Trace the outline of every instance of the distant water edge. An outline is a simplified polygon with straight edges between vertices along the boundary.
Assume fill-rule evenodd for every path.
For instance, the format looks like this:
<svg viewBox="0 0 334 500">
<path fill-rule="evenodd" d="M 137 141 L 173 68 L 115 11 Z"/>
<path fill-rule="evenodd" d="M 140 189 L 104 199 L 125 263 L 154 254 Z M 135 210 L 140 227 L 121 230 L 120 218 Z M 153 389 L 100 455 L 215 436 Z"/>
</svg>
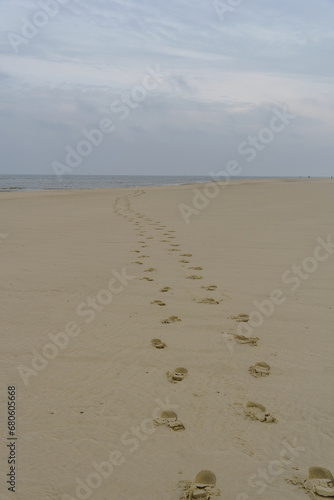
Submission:
<svg viewBox="0 0 334 500">
<path fill-rule="evenodd" d="M 213 178 L 206 176 L 129 176 L 119 176 L 105 175 L 95 176 L 91 175 L 79 176 L 64 176 L 61 181 L 55 176 L 31 175 L 0 175 L 0 191 L 4 192 L 23 191 L 39 191 L 62 190 L 99 189 L 140 187 L 159 186 L 164 186 L 212 182 Z M 269 179 L 272 177 L 234 177 L 237 179 Z"/>
</svg>

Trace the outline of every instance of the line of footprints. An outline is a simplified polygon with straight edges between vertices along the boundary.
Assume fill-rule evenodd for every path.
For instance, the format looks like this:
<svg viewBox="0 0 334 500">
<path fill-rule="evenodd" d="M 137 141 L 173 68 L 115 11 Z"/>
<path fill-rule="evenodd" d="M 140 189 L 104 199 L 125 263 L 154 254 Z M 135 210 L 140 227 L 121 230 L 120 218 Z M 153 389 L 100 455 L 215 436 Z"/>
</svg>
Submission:
<svg viewBox="0 0 334 500">
<path fill-rule="evenodd" d="M 137 242 L 140 247 L 132 250 L 137 259 L 133 263 L 139 266 L 144 264 L 143 260 L 151 257 L 144 252 L 156 238 L 160 243 L 167 244 L 167 250 L 169 254 L 175 253 L 180 256 L 179 262 L 184 268 L 186 264 L 191 264 L 192 253 L 181 253 L 180 244 L 173 242 L 176 238 L 174 230 L 168 230 L 164 224 L 131 209 L 130 199 L 146 194 L 144 190 L 136 190 L 134 194 L 117 198 L 115 202 L 114 213 L 124 218 L 132 224 L 139 237 Z M 183 489 L 179 500 L 208 500 L 213 496 L 220 496 L 220 491 L 216 485 L 216 476 L 212 471 L 203 470 L 198 473 L 193 481 L 180 481 L 179 486 Z M 330 471 L 321 467 L 309 467 L 308 478 L 298 481 L 290 481 L 295 485 L 303 487 L 314 498 L 321 497 L 334 497 L 334 480 Z M 256 402 L 248 401 L 244 408 L 245 417 L 264 423 L 277 423 L 277 419 L 270 414 L 264 406 Z M 153 420 L 156 426 L 166 426 L 174 431 L 185 431 L 185 426 L 178 418 L 177 414 L 169 409 L 161 412 L 160 418 Z M 270 376 L 270 365 L 265 362 L 259 362 L 248 368 L 250 373 L 254 378 Z M 167 378 L 170 383 L 176 384 L 180 383 L 189 375 L 186 367 L 177 367 L 171 372 L 166 373 Z M 259 338 L 233 334 L 224 334 L 225 338 L 233 340 L 239 344 L 253 346 L 257 346 Z M 147 267 L 144 271 L 141 280 L 153 282 L 154 278 L 152 274 L 158 270 L 153 267 Z M 209 296 L 202 299 L 192 299 L 199 303 L 217 305 L 219 301 Z M 157 338 L 151 340 L 151 345 L 156 349 L 163 349 L 167 347 L 166 343 Z M 178 316 L 171 316 L 161 320 L 161 324 L 169 324 L 182 321 Z M 237 322 L 248 322 L 250 317 L 246 314 L 229 317 Z M 198 274 L 189 274 L 185 279 L 194 280 L 203 280 L 202 276 Z M 200 287 L 209 292 L 215 292 L 217 288 L 216 284 Z M 159 231 L 157 238 L 148 235 L 147 226 L 151 226 L 152 230 Z M 153 300 L 150 304 L 161 307 L 166 306 L 166 302 L 159 300 Z M 188 266 L 189 271 L 203 271 L 202 266 Z M 168 285 L 158 290 L 162 293 L 168 294 L 171 289 Z"/>
</svg>

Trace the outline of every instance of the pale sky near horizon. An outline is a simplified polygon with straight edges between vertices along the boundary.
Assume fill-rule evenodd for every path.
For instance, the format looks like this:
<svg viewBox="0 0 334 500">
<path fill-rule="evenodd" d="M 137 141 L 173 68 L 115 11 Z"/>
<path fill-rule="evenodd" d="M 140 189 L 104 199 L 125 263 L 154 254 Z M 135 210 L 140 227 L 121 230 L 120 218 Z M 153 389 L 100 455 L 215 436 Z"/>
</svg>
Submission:
<svg viewBox="0 0 334 500">
<path fill-rule="evenodd" d="M 1 47 L 0 64 L 0 133 L 1 155 L 0 174 L 52 174 L 62 167 L 67 174 L 155 175 L 205 175 L 223 170 L 234 161 L 240 166 L 240 176 L 334 176 L 333 162 L 334 98 L 333 88 L 334 0 L 137 0 L 0 0 Z M 102 125 L 102 132 L 88 134 Z"/>
</svg>

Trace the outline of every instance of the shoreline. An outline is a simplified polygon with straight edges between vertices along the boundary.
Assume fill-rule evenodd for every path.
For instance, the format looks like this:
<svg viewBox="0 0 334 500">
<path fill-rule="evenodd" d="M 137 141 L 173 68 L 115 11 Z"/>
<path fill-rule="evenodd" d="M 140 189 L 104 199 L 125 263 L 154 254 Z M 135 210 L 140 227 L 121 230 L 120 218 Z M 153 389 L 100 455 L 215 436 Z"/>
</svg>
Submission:
<svg viewBox="0 0 334 500">
<path fill-rule="evenodd" d="M 121 187 L 99 188 L 93 188 L 61 189 L 27 190 L 23 188 L 15 190 L 10 188 L 6 189 L 0 189 L 0 200 L 3 194 L 18 194 L 29 193 L 34 194 L 43 193 L 58 194 L 64 192 L 69 193 L 82 192 L 80 193 L 100 192 L 98 191 L 105 192 L 116 190 L 153 189 L 175 188 L 184 187 L 202 187 L 208 184 L 211 184 L 215 182 L 218 184 L 223 182 L 226 186 L 230 185 L 234 185 L 242 183 L 251 183 L 292 182 L 297 182 L 320 183 L 333 180 L 334 179 L 328 177 L 309 178 L 279 177 L 275 178 L 237 179 L 233 179 L 226 181 L 214 181 L 175 184 L 156 186 L 143 186 Z"/>
</svg>

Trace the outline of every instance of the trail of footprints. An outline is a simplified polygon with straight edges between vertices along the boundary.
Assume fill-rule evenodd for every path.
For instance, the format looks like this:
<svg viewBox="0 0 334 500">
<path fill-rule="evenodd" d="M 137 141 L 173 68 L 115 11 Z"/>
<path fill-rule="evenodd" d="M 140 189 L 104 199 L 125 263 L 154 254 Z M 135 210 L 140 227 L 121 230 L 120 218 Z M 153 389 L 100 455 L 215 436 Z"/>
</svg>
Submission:
<svg viewBox="0 0 334 500">
<path fill-rule="evenodd" d="M 167 251 L 172 257 L 174 252 L 181 252 L 181 244 L 170 241 L 176 239 L 175 230 L 169 230 L 160 222 L 132 209 L 130 200 L 144 194 L 144 190 L 137 190 L 134 194 L 117 198 L 115 203 L 114 212 L 132 223 L 139 238 L 137 242 L 143 248 L 149 248 L 152 243 L 168 244 Z M 193 482 L 189 481 L 180 481 L 180 487 L 184 489 L 179 499 L 200 499 L 208 500 L 214 495 L 219 495 L 219 490 L 215 487 L 216 483 L 215 475 L 210 471 L 200 471 Z M 263 423 L 270 424 L 277 423 L 277 418 L 270 413 L 263 405 L 257 402 L 249 401 L 244 406 L 244 418 Z M 158 426 L 165 426 L 175 431 L 185 431 L 185 425 L 179 421 L 177 415 L 172 411 L 166 410 L 161 413 L 161 417 L 155 420 L 154 424 Z M 270 365 L 262 360 L 249 367 L 250 376 L 257 378 L 267 378 L 270 374 Z M 186 377 L 191 376 L 185 367 L 177 367 L 171 372 L 166 373 L 167 380 L 171 383 L 179 385 Z M 235 343 L 242 345 L 257 346 L 259 341 L 259 337 L 248 337 L 236 334 L 224 335 L 224 339 L 229 338 Z M 152 266 L 143 270 L 144 275 L 138 279 L 153 283 L 155 278 L 145 275 L 153 272 L 158 275 L 158 270 Z M 180 253 L 178 257 L 182 268 L 191 263 L 192 253 Z M 211 297 L 192 299 L 199 304 L 217 305 L 221 302 Z M 161 323 L 166 325 L 181 322 L 181 318 L 176 315 L 172 315 L 167 318 L 161 319 Z M 250 320 L 247 314 L 241 313 L 236 316 L 228 317 L 238 323 L 246 323 Z M 167 348 L 167 344 L 159 339 L 152 339 L 151 344 L 153 348 L 161 350 Z M 197 281 L 204 279 L 201 274 L 188 274 L 184 279 Z M 200 289 L 210 292 L 214 292 L 218 289 L 216 285 L 201 285 Z M 157 299 L 150 302 L 152 306 L 165 307 L 167 302 Z M 159 293 L 165 293 L 167 298 L 169 293 L 172 289 L 168 285 L 160 288 Z M 188 266 L 188 271 L 203 271 L 203 266 Z M 150 229 L 158 232 L 156 237 L 147 234 Z M 138 256 L 138 259 L 148 259 L 150 255 L 143 254 Z M 136 254 L 140 254 L 141 250 L 137 248 L 130 251 Z M 144 263 L 140 260 L 132 262 L 140 266 Z M 158 239 L 161 235 L 160 231 L 164 231 L 162 239 Z M 197 480 L 201 476 L 201 483 Z"/>
</svg>

